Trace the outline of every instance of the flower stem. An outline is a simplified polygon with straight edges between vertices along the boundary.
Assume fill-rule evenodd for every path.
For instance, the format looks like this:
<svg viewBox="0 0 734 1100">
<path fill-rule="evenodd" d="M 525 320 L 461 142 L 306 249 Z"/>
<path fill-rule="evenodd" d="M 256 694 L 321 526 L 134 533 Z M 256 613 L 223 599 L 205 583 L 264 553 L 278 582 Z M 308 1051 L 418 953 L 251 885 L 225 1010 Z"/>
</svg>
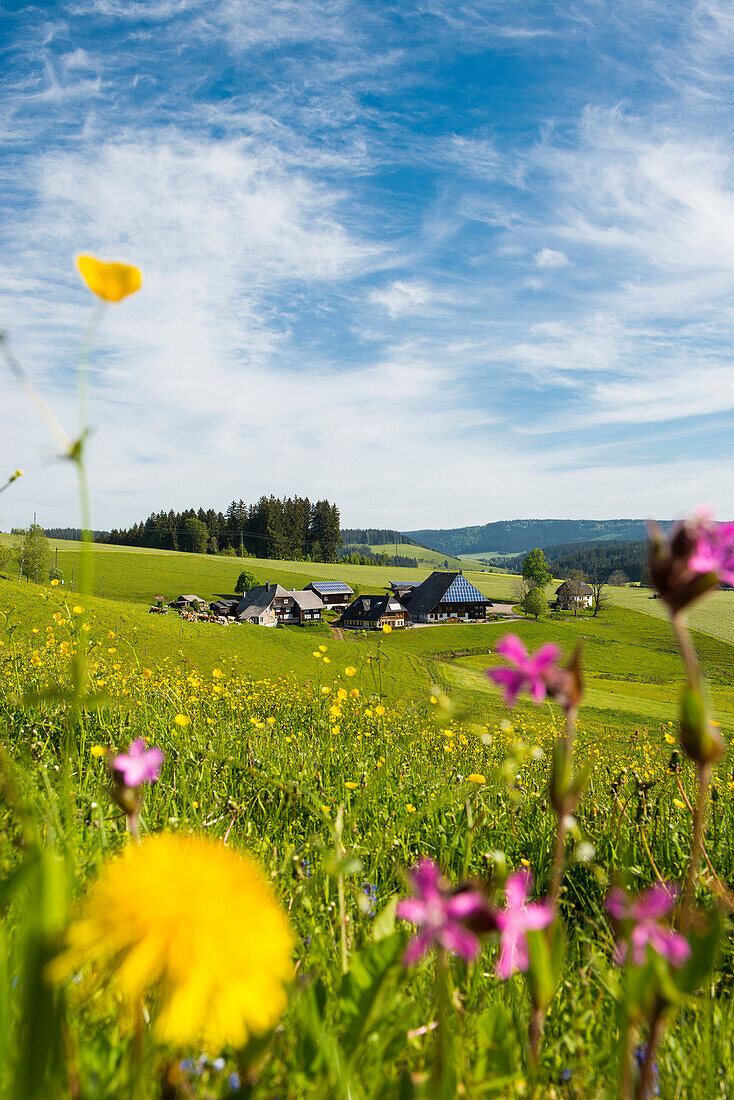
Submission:
<svg viewBox="0 0 734 1100">
<path fill-rule="evenodd" d="M 690 925 L 691 910 L 695 893 L 695 886 L 703 845 L 703 832 L 712 765 L 707 763 L 698 766 L 698 794 L 693 816 L 693 832 L 690 857 L 681 904 L 679 922 L 679 927 L 685 931 Z"/>
<path fill-rule="evenodd" d="M 657 1002 L 651 1023 L 650 1034 L 644 1061 L 635 1093 L 635 1100 L 647 1100 L 653 1081 L 656 1050 L 663 1033 L 665 1025 L 662 1004 Z"/>
</svg>

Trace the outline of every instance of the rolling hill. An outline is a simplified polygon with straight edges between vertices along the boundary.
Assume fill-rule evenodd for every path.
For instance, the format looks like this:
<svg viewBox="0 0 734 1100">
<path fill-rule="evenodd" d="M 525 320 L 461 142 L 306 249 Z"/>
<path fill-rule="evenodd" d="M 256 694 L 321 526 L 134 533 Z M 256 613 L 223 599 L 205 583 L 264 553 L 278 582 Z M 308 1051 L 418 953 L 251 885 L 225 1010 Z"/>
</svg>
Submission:
<svg viewBox="0 0 734 1100">
<path fill-rule="evenodd" d="M 519 554 L 535 547 L 545 548 L 580 542 L 619 541 L 637 541 L 645 539 L 647 533 L 645 521 L 637 519 L 618 519 L 602 520 L 519 519 L 494 522 L 483 525 L 449 529 L 429 529 L 405 532 L 407 537 L 450 557 L 471 554 L 501 555 Z M 665 526 L 670 521 L 659 521 Z"/>
</svg>

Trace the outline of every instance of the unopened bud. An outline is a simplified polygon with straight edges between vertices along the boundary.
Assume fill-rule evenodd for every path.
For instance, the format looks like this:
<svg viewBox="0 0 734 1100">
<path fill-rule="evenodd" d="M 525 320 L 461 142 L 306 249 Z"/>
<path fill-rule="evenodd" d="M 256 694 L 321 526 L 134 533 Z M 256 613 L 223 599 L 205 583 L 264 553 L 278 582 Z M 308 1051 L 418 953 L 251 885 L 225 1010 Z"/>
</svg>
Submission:
<svg viewBox="0 0 734 1100">
<path fill-rule="evenodd" d="M 725 746 L 721 735 L 708 718 L 706 705 L 702 692 L 697 688 L 687 684 L 681 697 L 680 710 L 680 736 L 683 747 L 689 757 L 699 765 L 709 764 L 719 758 L 725 751 Z"/>
</svg>

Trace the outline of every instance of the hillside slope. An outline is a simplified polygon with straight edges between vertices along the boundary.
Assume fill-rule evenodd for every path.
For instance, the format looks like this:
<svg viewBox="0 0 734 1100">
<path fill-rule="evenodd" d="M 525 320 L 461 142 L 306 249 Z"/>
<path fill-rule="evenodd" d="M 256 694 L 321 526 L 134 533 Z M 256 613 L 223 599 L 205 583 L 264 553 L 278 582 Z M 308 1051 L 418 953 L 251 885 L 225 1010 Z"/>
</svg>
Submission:
<svg viewBox="0 0 734 1100">
<path fill-rule="evenodd" d="M 519 519 L 451 529 L 429 529 L 405 532 L 410 537 L 441 553 L 451 556 L 474 553 L 499 554 L 521 553 L 535 547 L 543 548 L 580 542 L 605 541 L 636 541 L 644 539 L 647 533 L 645 520 L 621 519 L 599 520 Z M 665 526 L 668 521 L 659 521 Z"/>
</svg>

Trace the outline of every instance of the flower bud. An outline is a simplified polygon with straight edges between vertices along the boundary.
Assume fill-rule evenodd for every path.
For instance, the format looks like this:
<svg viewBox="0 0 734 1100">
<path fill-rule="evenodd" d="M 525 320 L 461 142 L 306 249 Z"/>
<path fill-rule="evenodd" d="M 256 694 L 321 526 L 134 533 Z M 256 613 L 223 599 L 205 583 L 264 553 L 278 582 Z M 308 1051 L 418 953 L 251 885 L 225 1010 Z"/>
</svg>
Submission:
<svg viewBox="0 0 734 1100">
<path fill-rule="evenodd" d="M 721 735 L 708 718 L 706 705 L 702 692 L 689 684 L 684 688 L 680 705 L 680 739 L 686 753 L 698 766 L 711 763 L 720 757 L 725 752 L 725 746 Z"/>
</svg>

